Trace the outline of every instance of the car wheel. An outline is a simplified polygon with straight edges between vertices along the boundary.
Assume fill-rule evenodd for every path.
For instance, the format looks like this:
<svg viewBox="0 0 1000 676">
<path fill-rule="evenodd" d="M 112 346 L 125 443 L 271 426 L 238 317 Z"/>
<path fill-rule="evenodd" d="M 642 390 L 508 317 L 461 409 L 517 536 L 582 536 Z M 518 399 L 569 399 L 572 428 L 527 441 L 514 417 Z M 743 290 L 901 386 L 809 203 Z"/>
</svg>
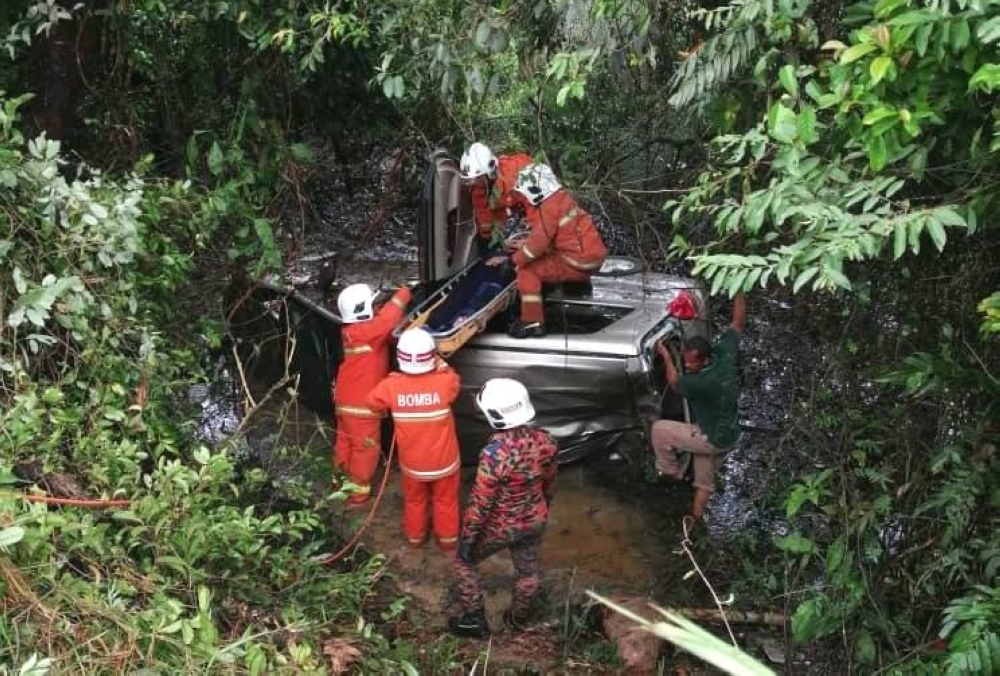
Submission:
<svg viewBox="0 0 1000 676">
<path fill-rule="evenodd" d="M 606 277 L 621 277 L 636 274 L 643 271 L 645 267 L 643 261 L 635 257 L 621 256 L 608 256 L 599 270 L 594 273 L 595 276 Z"/>
</svg>

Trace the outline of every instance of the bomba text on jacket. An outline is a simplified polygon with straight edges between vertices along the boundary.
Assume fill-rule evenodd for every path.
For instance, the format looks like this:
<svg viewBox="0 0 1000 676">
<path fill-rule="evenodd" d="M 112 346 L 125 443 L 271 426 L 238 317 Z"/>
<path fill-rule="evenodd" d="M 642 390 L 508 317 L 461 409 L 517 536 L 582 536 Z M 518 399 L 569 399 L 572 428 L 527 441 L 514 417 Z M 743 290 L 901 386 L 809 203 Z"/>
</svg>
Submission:
<svg viewBox="0 0 1000 676">
<path fill-rule="evenodd" d="M 429 393 L 424 391 L 423 393 L 401 393 L 397 394 L 397 406 L 403 408 L 423 406 L 440 405 L 441 401 L 440 395 L 436 392 Z"/>
</svg>

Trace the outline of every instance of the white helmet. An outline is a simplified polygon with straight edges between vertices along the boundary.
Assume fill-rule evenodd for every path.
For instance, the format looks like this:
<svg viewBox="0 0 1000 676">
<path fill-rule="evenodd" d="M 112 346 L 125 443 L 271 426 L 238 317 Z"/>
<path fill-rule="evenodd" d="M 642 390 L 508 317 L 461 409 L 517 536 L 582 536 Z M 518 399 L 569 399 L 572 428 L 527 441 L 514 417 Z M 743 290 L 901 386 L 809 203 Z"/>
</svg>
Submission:
<svg viewBox="0 0 1000 676">
<path fill-rule="evenodd" d="M 350 324 L 370 320 L 373 316 L 373 304 L 374 294 L 371 288 L 365 284 L 354 284 L 345 288 L 338 296 L 338 307 L 343 323 Z"/>
<path fill-rule="evenodd" d="M 505 378 L 495 378 L 487 381 L 481 389 L 476 398 L 476 403 L 486 417 L 490 425 L 495 429 L 507 429 L 523 425 L 532 420 L 536 415 L 527 390 L 523 384 L 517 380 Z"/>
<path fill-rule="evenodd" d="M 407 329 L 401 334 L 397 346 L 397 357 L 400 369 L 403 373 L 412 374 L 420 374 L 432 371 L 436 365 L 436 346 L 433 337 L 423 328 Z"/>
<path fill-rule="evenodd" d="M 519 172 L 516 181 L 515 190 L 523 195 L 533 206 L 537 206 L 561 188 L 557 178 L 549 166 L 545 164 L 531 164 Z"/>
<path fill-rule="evenodd" d="M 492 179 L 496 177 L 497 161 L 493 153 L 486 145 L 477 142 L 472 144 L 463 154 L 460 161 L 460 170 L 462 178 L 468 180 L 474 179 L 485 175 Z"/>
</svg>

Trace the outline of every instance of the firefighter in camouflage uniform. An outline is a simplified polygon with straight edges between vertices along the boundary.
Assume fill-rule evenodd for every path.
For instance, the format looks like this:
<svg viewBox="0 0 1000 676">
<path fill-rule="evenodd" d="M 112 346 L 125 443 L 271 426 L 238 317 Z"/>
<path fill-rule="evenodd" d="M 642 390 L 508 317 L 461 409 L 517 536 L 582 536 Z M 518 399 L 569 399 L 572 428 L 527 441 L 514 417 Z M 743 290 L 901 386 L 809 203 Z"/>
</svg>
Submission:
<svg viewBox="0 0 1000 676">
<path fill-rule="evenodd" d="M 554 492 L 557 446 L 548 432 L 527 425 L 536 415 L 526 388 L 516 380 L 499 378 L 487 381 L 475 401 L 495 431 L 481 452 L 476 477 L 464 515 L 459 547 L 454 560 L 461 614 L 449 619 L 449 630 L 458 636 L 485 637 L 489 632 L 485 614 L 483 586 L 475 568 L 479 562 L 504 549 L 510 550 L 515 572 L 512 607 L 504 614 L 504 622 L 515 629 L 531 623 L 539 594 L 538 552 Z"/>
</svg>

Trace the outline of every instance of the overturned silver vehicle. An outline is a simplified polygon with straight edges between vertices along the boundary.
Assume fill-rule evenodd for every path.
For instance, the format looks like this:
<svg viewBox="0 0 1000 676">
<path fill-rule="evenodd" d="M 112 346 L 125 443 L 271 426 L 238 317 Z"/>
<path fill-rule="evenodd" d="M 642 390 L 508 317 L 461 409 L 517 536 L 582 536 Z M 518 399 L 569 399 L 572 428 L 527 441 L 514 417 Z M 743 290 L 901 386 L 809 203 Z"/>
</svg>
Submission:
<svg viewBox="0 0 1000 676">
<path fill-rule="evenodd" d="M 475 395 L 488 378 L 515 377 L 528 387 L 537 413 L 536 422 L 558 438 L 561 461 L 572 461 L 596 450 L 609 449 L 627 438 L 630 443 L 646 444 L 648 425 L 657 418 L 684 419 L 684 402 L 665 387 L 662 364 L 657 363 L 656 342 L 664 341 L 678 347 L 684 337 L 709 334 L 709 324 L 702 319 L 682 320 L 667 313 L 667 304 L 685 292 L 701 318 L 707 316 L 704 286 L 694 280 L 644 271 L 637 259 L 610 256 L 588 285 L 559 285 L 544 290 L 547 336 L 514 340 L 506 334 L 509 323 L 517 316 L 516 301 L 447 360 L 461 374 L 462 392 L 455 409 L 464 461 L 473 463 L 490 430 L 474 404 Z M 431 157 L 424 184 L 418 234 L 420 282 L 413 305 L 418 304 L 479 258 L 469 190 L 461 181 L 457 162 L 440 151 Z M 329 379 L 334 378 L 339 355 L 338 328 L 305 307 L 295 308 L 293 299 L 287 320 L 300 333 L 298 362 L 305 381 L 326 379 L 303 389 L 304 402 L 316 411 L 329 412 Z M 324 360 L 323 351 L 334 358 Z"/>
</svg>

